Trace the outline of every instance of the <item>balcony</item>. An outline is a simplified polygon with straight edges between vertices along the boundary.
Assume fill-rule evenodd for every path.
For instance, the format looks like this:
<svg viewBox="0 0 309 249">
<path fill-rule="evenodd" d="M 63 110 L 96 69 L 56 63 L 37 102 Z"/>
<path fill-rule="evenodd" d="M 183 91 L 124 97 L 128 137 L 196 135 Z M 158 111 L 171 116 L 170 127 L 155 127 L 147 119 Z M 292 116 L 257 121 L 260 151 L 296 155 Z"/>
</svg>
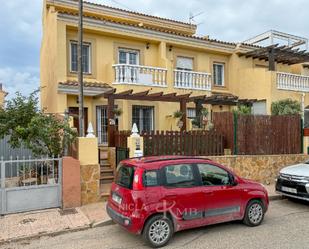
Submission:
<svg viewBox="0 0 309 249">
<path fill-rule="evenodd" d="M 305 76 L 294 74 L 278 72 L 277 75 L 277 88 L 283 90 L 287 90 L 305 92 L 309 92 L 309 76 Z"/>
<path fill-rule="evenodd" d="M 117 65 L 113 65 L 113 67 L 115 71 L 115 80 L 114 84 L 119 84 L 138 85 L 160 87 L 167 87 L 166 79 L 166 75 L 167 69 L 163 68 L 144 66 L 137 65 L 121 64 L 115 64 Z"/>
<path fill-rule="evenodd" d="M 174 87 L 177 88 L 187 89 L 198 90 L 204 90 L 211 91 L 211 78 L 212 80 L 211 74 L 207 73 L 179 70 L 174 70 Z"/>
</svg>

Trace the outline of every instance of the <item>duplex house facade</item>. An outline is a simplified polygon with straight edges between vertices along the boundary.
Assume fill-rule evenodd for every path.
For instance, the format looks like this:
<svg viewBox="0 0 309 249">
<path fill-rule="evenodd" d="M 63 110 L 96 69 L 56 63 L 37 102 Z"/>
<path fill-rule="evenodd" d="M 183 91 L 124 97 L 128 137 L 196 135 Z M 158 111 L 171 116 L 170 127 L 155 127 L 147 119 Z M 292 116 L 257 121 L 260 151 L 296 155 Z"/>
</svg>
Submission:
<svg viewBox="0 0 309 249">
<path fill-rule="evenodd" d="M 105 95 L 111 92 L 132 97 L 116 99 L 114 105 L 124 112 L 115 122 L 119 130 L 129 130 L 135 122 L 140 130 L 178 130 L 173 113 L 181 108 L 177 101 L 159 101 L 165 96 L 175 100 L 177 96 L 186 96 L 186 118 L 193 118 L 196 114 L 197 100 L 211 111 L 231 111 L 237 103 L 251 104 L 256 114 L 269 114 L 272 101 L 288 98 L 300 101 L 305 108 L 309 103 L 309 98 L 306 93 L 309 89 L 309 66 L 304 62 L 309 61 L 309 55 L 303 51 L 297 51 L 289 47 L 272 45 L 264 47 L 246 43 L 225 42 L 195 35 L 197 26 L 191 24 L 101 5 L 84 2 L 84 31 L 83 60 L 85 107 L 85 123 L 92 122 L 101 145 L 107 144 L 108 114 L 108 100 Z M 41 106 L 48 113 L 64 113 L 66 109 L 73 115 L 77 128 L 78 98 L 77 67 L 77 44 L 78 2 L 73 0 L 44 0 L 43 13 L 43 34 L 41 50 Z M 137 98 L 146 95 L 152 98 Z"/>
</svg>

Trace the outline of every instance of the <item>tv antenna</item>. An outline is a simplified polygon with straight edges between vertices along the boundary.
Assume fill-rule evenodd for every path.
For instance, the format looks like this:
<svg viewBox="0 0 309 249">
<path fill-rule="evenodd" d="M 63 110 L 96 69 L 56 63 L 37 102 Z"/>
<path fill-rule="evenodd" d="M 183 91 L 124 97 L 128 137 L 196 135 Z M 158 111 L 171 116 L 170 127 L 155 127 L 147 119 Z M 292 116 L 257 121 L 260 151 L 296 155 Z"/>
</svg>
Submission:
<svg viewBox="0 0 309 249">
<path fill-rule="evenodd" d="M 191 12 L 189 14 L 189 22 L 190 24 L 194 24 L 198 26 L 199 25 L 203 23 L 201 22 L 196 24 L 196 22 L 195 18 L 205 13 L 204 12 L 205 11 L 200 12 L 195 14 Z"/>
</svg>

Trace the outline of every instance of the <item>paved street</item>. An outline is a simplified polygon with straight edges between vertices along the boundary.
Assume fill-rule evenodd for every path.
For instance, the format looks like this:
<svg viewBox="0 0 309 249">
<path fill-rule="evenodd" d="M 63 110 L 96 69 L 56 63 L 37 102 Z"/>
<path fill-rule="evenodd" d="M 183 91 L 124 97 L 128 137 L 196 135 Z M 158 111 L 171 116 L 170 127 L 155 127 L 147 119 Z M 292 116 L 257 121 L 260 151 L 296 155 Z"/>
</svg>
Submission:
<svg viewBox="0 0 309 249">
<path fill-rule="evenodd" d="M 215 249 L 248 248 L 252 249 L 259 248 L 302 249 L 307 249 L 309 244 L 309 204 L 294 202 L 287 200 L 271 201 L 270 209 L 266 216 L 264 223 L 260 227 L 252 228 L 247 227 L 239 223 L 230 223 L 206 227 L 177 233 L 170 243 L 166 248 L 208 248 Z M 54 237 L 44 237 L 40 239 L 9 244 L 0 246 L 0 249 L 36 249 L 40 248 L 53 249 L 89 249 L 115 248 L 113 249 L 147 248 L 140 237 L 132 235 L 124 231 L 117 225 L 108 226 L 72 233 L 65 234 Z"/>
</svg>

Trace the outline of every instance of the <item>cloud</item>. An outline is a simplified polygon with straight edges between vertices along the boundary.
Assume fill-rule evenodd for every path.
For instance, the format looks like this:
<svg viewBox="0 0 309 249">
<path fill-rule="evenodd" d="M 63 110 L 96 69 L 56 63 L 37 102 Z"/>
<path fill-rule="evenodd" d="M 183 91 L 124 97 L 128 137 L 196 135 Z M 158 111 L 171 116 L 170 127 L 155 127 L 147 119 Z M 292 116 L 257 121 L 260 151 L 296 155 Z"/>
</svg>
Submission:
<svg viewBox="0 0 309 249">
<path fill-rule="evenodd" d="M 10 98 L 14 97 L 16 91 L 17 92 L 18 91 L 25 95 L 26 95 L 39 88 L 39 81 L 37 68 L 25 68 L 17 69 L 9 67 L 5 67 L 7 68 L 0 68 L 0 82 L 4 83 L 4 90 L 9 93 L 8 98 Z"/>
</svg>

